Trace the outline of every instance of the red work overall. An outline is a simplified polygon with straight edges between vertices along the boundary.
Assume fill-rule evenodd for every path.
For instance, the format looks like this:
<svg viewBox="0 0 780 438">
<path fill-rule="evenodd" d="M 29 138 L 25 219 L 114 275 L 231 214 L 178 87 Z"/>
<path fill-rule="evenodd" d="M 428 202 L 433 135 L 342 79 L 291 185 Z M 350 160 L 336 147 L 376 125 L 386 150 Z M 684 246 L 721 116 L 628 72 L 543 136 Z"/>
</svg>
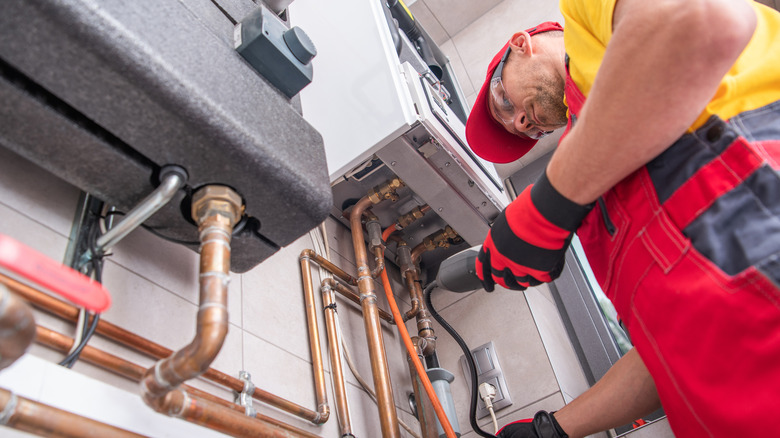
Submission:
<svg viewBox="0 0 780 438">
<path fill-rule="evenodd" d="M 652 375 L 672 429 L 678 438 L 778 436 L 772 424 L 780 412 L 780 169 L 780 101 L 740 115 L 726 123 L 715 116 L 694 132 L 685 135 L 658 157 L 605 193 L 577 231 L 597 280 L 618 311 L 639 354 Z M 566 95 L 571 116 L 567 133 L 586 100 L 571 78 L 567 76 Z"/>
</svg>

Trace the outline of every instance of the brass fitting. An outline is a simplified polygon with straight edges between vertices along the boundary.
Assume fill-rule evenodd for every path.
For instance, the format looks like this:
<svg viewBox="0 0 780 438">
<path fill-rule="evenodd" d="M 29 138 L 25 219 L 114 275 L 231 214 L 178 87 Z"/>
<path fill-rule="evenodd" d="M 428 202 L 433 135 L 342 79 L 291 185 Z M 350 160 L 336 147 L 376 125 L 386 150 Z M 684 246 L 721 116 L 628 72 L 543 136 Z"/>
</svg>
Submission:
<svg viewBox="0 0 780 438">
<path fill-rule="evenodd" d="M 405 214 L 398 218 L 397 223 L 402 228 L 406 227 L 415 221 L 424 217 L 424 213 L 420 206 L 416 207 L 406 214 Z"/>
<path fill-rule="evenodd" d="M 215 215 L 219 215 L 228 219 L 231 226 L 235 225 L 239 220 L 244 212 L 244 208 L 241 196 L 227 186 L 215 185 L 210 185 L 200 189 L 193 195 L 192 200 L 191 212 L 193 218 L 197 223 L 201 223 L 206 218 Z"/>
<path fill-rule="evenodd" d="M 438 247 L 446 248 L 450 246 L 450 243 L 448 239 L 454 239 L 460 236 L 448 225 L 443 229 L 436 232 L 426 237 L 423 241 L 426 250 L 432 250 Z"/>
<path fill-rule="evenodd" d="M 396 177 L 371 189 L 368 193 L 367 196 L 373 204 L 377 204 L 383 200 L 388 199 L 394 202 L 400 199 L 396 191 L 396 190 L 406 185 L 401 179 Z"/>
</svg>

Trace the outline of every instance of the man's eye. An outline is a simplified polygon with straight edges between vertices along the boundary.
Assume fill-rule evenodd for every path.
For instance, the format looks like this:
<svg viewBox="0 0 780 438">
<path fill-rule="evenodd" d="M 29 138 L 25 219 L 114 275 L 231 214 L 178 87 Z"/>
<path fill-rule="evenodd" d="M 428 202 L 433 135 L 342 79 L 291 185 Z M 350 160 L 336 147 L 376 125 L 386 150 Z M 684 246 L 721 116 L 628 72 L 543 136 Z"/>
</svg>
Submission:
<svg viewBox="0 0 780 438">
<path fill-rule="evenodd" d="M 513 106 L 512 102 L 508 99 L 506 95 L 502 95 L 501 98 L 501 104 L 502 110 L 510 110 L 514 107 Z"/>
</svg>

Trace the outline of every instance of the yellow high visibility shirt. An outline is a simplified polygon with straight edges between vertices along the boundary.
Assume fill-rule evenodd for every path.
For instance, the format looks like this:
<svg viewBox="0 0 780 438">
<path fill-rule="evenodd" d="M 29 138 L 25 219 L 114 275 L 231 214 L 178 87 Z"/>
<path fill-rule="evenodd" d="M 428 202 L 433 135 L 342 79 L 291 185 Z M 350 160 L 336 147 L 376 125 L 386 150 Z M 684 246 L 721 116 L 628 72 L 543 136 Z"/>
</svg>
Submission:
<svg viewBox="0 0 780 438">
<path fill-rule="evenodd" d="M 714 114 L 725 120 L 745 111 L 762 107 L 780 99 L 780 13 L 762 4 L 750 1 L 757 15 L 757 24 L 755 32 L 748 45 L 722 80 L 714 96 L 689 130 L 695 130 Z M 587 98 L 595 78 L 608 43 L 612 35 L 612 21 L 616 0 L 560 0 L 560 9 L 565 19 L 564 30 L 565 47 L 570 60 L 569 64 L 570 76 Z"/>
</svg>

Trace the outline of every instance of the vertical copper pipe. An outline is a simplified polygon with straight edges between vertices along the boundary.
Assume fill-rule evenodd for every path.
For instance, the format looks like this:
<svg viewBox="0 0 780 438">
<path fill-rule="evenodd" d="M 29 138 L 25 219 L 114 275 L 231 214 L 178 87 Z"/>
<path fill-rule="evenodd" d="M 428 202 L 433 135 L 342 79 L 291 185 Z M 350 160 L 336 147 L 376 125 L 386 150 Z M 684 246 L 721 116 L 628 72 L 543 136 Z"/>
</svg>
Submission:
<svg viewBox="0 0 780 438">
<path fill-rule="evenodd" d="M 148 370 L 141 383 L 143 400 L 151 407 L 160 412 L 172 415 L 179 414 L 182 406 L 170 405 L 171 401 L 183 401 L 179 397 L 169 396 L 179 385 L 204 373 L 219 352 L 227 334 L 228 324 L 227 303 L 230 261 L 230 242 L 233 226 L 241 215 L 241 198 L 228 187 L 208 186 L 195 193 L 192 203 L 193 216 L 198 223 L 201 243 L 200 254 L 200 306 L 198 314 L 195 338 L 189 344 L 165 359 L 159 361 Z"/>
<path fill-rule="evenodd" d="M 133 381 L 140 382 L 146 370 L 144 367 L 88 345 L 82 351 L 80 359 Z M 73 344 L 73 339 L 44 327 L 36 326 L 36 342 L 47 347 L 63 352 L 67 352 Z M 187 393 L 241 413 L 245 412 L 244 407 L 187 385 L 181 385 Z M 316 438 L 318 436 L 261 414 L 256 414 L 256 419 L 284 429 L 304 438 Z"/>
<path fill-rule="evenodd" d="M 416 316 L 423 304 L 421 295 L 416 297 L 414 288 L 410 287 L 409 281 L 411 281 L 410 272 L 416 273 L 416 266 L 412 259 L 411 250 L 405 241 L 402 240 L 398 242 L 397 249 L 396 250 L 402 278 L 406 281 L 410 297 L 412 307 L 403 315 L 403 322 L 407 321 Z"/>
<path fill-rule="evenodd" d="M 23 355 L 33 340 L 35 333 L 35 324 L 32 312 L 28 305 L 5 287 L 0 284 L 0 370 L 6 368 Z"/>
<path fill-rule="evenodd" d="M 368 264 L 367 253 L 361 223 L 361 219 L 364 211 L 372 202 L 369 197 L 364 197 L 354 206 L 350 215 L 351 232 L 358 271 L 358 285 L 361 302 L 374 383 L 377 396 L 377 401 L 383 438 L 391 438 L 400 437 L 400 433 L 386 356 L 378 313 L 377 301 L 374 283 Z"/>
<path fill-rule="evenodd" d="M 5 421 L 0 424 L 37 435 L 50 437 L 73 438 L 95 437 L 106 438 L 121 438 L 144 437 L 138 434 L 125 430 L 72 413 L 19 396 L 5 389 L 0 388 L 0 412 L 3 412 Z"/>
<path fill-rule="evenodd" d="M 19 282 L 0 273 L 0 283 L 4 284 L 15 293 L 39 308 L 61 318 L 72 321 L 77 321 L 79 311 L 76 307 Z M 100 335 L 155 359 L 162 359 L 171 355 L 173 351 L 149 340 L 115 325 L 101 318 L 98 323 L 96 332 Z M 312 422 L 319 417 L 317 413 L 266 391 L 256 388 L 252 398 Z M 201 376 L 232 390 L 239 392 L 243 389 L 243 383 L 238 379 L 215 369 L 210 368 Z"/>
<path fill-rule="evenodd" d="M 434 331 L 430 313 L 424 303 L 422 297 L 422 290 L 420 285 L 419 276 L 416 270 L 412 270 L 405 273 L 406 284 L 411 296 L 418 298 L 419 306 L 418 312 L 415 314 L 418 336 L 425 342 L 421 342 L 422 349 L 424 356 L 428 356 L 434 353 L 436 348 L 436 337 Z"/>
<path fill-rule="evenodd" d="M 416 403 L 417 412 L 417 416 L 421 426 L 422 438 L 438 438 L 436 416 L 433 405 L 430 398 L 424 389 L 418 373 L 412 361 L 411 355 L 407 351 L 407 360 Z M 420 346 L 420 338 L 415 336 L 411 338 L 417 356 L 421 361 L 423 355 Z"/>
<path fill-rule="evenodd" d="M 417 294 L 418 290 L 415 286 L 416 271 L 412 270 L 403 273 L 404 278 L 407 289 L 409 291 L 410 299 L 412 306 L 404 315 L 404 321 L 407 321 L 417 315 L 424 306 L 421 294 Z"/>
<path fill-rule="evenodd" d="M 341 358 L 341 346 L 339 340 L 336 319 L 335 320 L 336 308 L 335 298 L 333 294 L 333 286 L 338 283 L 331 278 L 327 278 L 322 281 L 321 288 L 330 352 L 331 371 L 334 377 L 333 383 L 336 400 L 336 408 L 340 431 L 340 436 L 352 435 L 352 429 L 351 418 L 347 401 L 347 396 L 346 387 Z"/>
<path fill-rule="evenodd" d="M 314 377 L 318 416 L 316 423 L 324 423 L 329 418 L 330 410 L 328 403 L 326 391 L 326 386 L 320 341 L 320 337 L 314 295 L 313 284 L 309 259 L 305 257 L 300 257 L 300 262 L 307 320 L 307 325 Z"/>
</svg>

